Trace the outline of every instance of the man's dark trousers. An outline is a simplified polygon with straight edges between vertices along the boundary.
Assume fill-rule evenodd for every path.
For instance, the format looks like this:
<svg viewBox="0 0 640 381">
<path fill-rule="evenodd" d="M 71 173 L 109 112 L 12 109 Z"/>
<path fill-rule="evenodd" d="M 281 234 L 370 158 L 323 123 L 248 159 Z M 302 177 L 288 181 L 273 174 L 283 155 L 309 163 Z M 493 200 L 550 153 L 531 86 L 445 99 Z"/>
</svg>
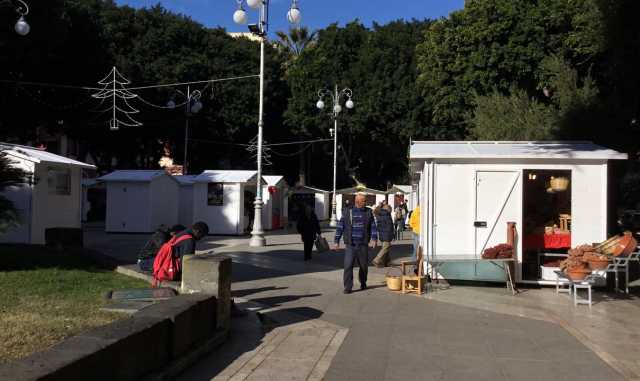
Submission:
<svg viewBox="0 0 640 381">
<path fill-rule="evenodd" d="M 344 268 L 344 273 L 343 277 L 344 285 L 344 290 L 351 291 L 353 287 L 353 268 L 356 261 L 359 266 L 359 279 L 361 287 L 366 287 L 368 271 L 368 248 L 366 244 L 362 244 L 358 245 L 345 245 Z"/>
</svg>

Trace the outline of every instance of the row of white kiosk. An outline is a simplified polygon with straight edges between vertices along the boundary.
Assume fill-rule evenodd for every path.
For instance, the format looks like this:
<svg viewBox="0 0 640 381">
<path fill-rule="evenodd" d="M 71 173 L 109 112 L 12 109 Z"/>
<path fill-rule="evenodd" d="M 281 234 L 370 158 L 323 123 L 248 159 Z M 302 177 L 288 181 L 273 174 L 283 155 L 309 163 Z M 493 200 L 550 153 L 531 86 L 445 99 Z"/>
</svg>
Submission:
<svg viewBox="0 0 640 381">
<path fill-rule="evenodd" d="M 422 207 L 421 244 L 428 259 L 435 260 L 443 257 L 480 258 L 486 248 L 505 242 L 506 222 L 515 222 L 517 227 L 515 277 L 517 282 L 545 283 L 540 277 L 540 266 L 549 265 L 561 251 L 576 245 L 605 241 L 612 230 L 608 224 L 613 216 L 610 193 L 618 179 L 610 178 L 610 163 L 614 160 L 626 160 L 628 155 L 587 142 L 444 142 L 422 141 L 412 143 L 410 153 L 413 184 L 407 187 L 395 186 L 386 192 L 363 188 L 344 189 L 337 192 L 338 216 L 356 192 L 365 192 L 369 204 L 377 203 L 386 197 L 391 205 L 404 197 L 411 211 L 419 201 Z M 256 171 L 206 171 L 196 176 L 172 176 L 161 170 L 137 170 L 133 171 L 116 171 L 91 182 L 107 188 L 106 232 L 151 232 L 160 225 L 189 224 L 201 219 L 209 224 L 212 234 L 244 234 L 249 227 L 257 184 Z M 31 147 L 0 143 L 0 148 L 15 165 L 33 174 L 32 180 L 26 184 L 6 188 L 2 195 L 14 203 L 23 223 L 0 234 L 0 242 L 44 243 L 44 230 L 50 227 L 81 227 L 84 194 L 82 175 L 83 169 L 94 170 L 94 166 Z M 305 203 L 313 207 L 321 221 L 330 218 L 331 192 L 308 187 L 287 188 L 282 176 L 264 176 L 262 180 L 264 202 L 263 221 L 264 229 L 276 229 L 295 219 L 299 206 Z M 448 265 L 441 275 L 449 279 L 498 280 L 504 276 L 490 264 L 472 261 Z M 567 215 L 571 223 L 556 235 L 547 235 L 547 228 L 560 218 Z M 556 177 L 562 177 L 569 184 L 564 192 L 554 192 L 548 184 Z"/>
<path fill-rule="evenodd" d="M 163 225 L 170 226 L 178 223 L 187 226 L 196 221 L 206 221 L 210 227 L 212 234 L 239 235 L 249 230 L 253 215 L 253 205 L 257 183 L 257 172 L 238 170 L 209 170 L 194 176 L 173 176 L 162 170 L 119 170 L 96 179 L 83 178 L 83 170 L 95 171 L 95 166 L 48 152 L 42 149 L 0 142 L 0 149 L 10 160 L 13 165 L 32 174 L 31 181 L 24 184 L 6 187 L 1 195 L 13 203 L 20 217 L 21 223 L 0 233 L 0 242 L 43 244 L 45 240 L 45 230 L 52 227 L 81 228 L 89 210 L 97 205 L 91 205 L 88 195 L 90 189 L 106 189 L 106 202 L 105 231 L 115 233 L 148 233 Z M 331 211 L 331 192 L 307 186 L 299 186 L 288 188 L 282 176 L 263 176 L 261 184 L 263 191 L 263 228 L 269 230 L 281 228 L 296 220 L 302 205 L 311 206 L 320 220 L 329 220 Z M 367 193 L 370 205 L 384 198 L 384 192 L 363 188 L 351 188 L 338 191 L 338 211 L 360 191 Z M 393 188 L 397 195 L 390 197 L 390 204 L 399 197 L 404 197 L 403 191 L 411 188 L 399 186 Z"/>
<path fill-rule="evenodd" d="M 152 231 L 161 225 L 170 226 L 177 223 L 188 226 L 195 221 L 203 221 L 209 225 L 211 234 L 228 235 L 241 235 L 251 230 L 257 181 L 257 172 L 248 170 L 207 170 L 198 175 L 182 176 L 173 176 L 162 170 L 119 170 L 101 177 L 97 181 L 106 184 L 106 213 L 105 230 L 110 233 L 143 233 Z M 286 227 L 289 221 L 295 221 L 303 204 L 312 207 L 320 220 L 329 220 L 331 211 L 331 192 L 307 186 L 288 188 L 282 176 L 263 176 L 262 182 L 263 218 L 262 224 L 265 231 Z M 405 199 L 405 192 L 410 193 L 412 187 L 396 186 L 392 188 L 393 198 L 386 192 L 361 187 L 344 189 L 337 192 L 337 215 L 341 218 L 341 208 L 353 202 L 356 192 L 366 193 L 369 206 L 388 199 L 392 205 Z"/>
</svg>

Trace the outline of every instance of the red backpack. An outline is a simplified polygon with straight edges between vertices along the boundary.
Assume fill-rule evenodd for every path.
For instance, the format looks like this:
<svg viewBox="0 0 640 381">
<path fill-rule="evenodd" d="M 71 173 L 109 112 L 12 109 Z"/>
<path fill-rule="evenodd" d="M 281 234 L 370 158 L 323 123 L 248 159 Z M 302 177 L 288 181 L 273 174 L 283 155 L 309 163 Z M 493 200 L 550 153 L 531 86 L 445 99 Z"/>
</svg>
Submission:
<svg viewBox="0 0 640 381">
<path fill-rule="evenodd" d="M 193 238 L 190 234 L 186 234 L 178 237 L 173 237 L 167 242 L 162 245 L 155 257 L 153 265 L 153 287 L 157 286 L 161 281 L 172 281 L 176 280 L 181 271 L 181 262 L 179 257 L 174 257 L 173 252 L 174 247 L 181 242 Z"/>
</svg>

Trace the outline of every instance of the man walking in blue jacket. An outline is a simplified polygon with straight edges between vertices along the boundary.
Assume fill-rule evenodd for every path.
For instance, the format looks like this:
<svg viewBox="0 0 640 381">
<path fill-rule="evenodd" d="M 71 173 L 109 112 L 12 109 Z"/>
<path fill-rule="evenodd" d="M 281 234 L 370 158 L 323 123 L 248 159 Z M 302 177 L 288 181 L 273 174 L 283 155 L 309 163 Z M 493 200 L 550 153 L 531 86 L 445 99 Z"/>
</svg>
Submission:
<svg viewBox="0 0 640 381">
<path fill-rule="evenodd" d="M 377 240 L 377 234 L 373 215 L 370 209 L 365 207 L 365 195 L 359 194 L 355 198 L 355 207 L 348 209 L 344 208 L 342 217 L 336 229 L 334 251 L 339 248 L 340 239 L 344 237 L 345 248 L 343 281 L 345 294 L 350 294 L 353 287 L 353 268 L 357 260 L 359 271 L 360 290 L 367 289 L 368 261 L 368 244 L 373 239 L 372 247 L 375 247 Z"/>
</svg>

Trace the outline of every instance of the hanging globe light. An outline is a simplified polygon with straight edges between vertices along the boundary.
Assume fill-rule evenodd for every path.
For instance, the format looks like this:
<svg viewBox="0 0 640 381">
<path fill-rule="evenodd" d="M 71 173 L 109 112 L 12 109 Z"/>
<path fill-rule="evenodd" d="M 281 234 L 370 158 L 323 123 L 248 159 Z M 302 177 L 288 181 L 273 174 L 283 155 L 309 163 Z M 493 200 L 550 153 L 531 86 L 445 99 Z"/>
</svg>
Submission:
<svg viewBox="0 0 640 381">
<path fill-rule="evenodd" d="M 262 4 L 262 0 L 247 0 L 247 5 L 252 8 L 255 9 L 259 7 Z"/>
<path fill-rule="evenodd" d="M 287 13 L 287 18 L 290 24 L 299 24 L 301 20 L 301 13 L 295 2 L 294 2 L 291 7 Z"/>
<path fill-rule="evenodd" d="M 201 102 L 200 101 L 196 101 L 191 108 L 191 112 L 193 113 L 197 113 L 201 110 L 203 106 Z"/>
<path fill-rule="evenodd" d="M 354 102 L 350 99 L 348 99 L 346 103 L 346 107 L 349 109 L 353 109 L 354 107 Z"/>
<path fill-rule="evenodd" d="M 25 19 L 24 16 L 20 16 L 19 20 L 16 23 L 14 28 L 16 32 L 17 33 L 22 36 L 23 36 L 27 35 L 30 31 L 30 26 Z"/>
<path fill-rule="evenodd" d="M 242 25 L 247 23 L 247 15 L 244 9 L 240 8 L 239 9 L 235 11 L 233 15 L 233 19 L 236 24 L 240 24 Z"/>
</svg>

